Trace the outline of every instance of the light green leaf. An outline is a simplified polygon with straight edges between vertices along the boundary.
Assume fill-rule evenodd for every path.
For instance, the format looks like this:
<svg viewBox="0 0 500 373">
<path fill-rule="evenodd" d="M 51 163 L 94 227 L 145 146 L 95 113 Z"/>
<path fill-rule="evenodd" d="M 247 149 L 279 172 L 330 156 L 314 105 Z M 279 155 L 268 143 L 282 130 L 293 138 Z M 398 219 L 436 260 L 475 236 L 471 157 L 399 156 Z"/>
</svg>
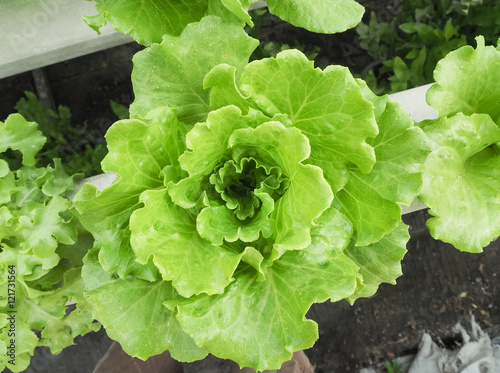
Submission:
<svg viewBox="0 0 500 373">
<path fill-rule="evenodd" d="M 214 246 L 208 241 L 202 238 L 196 229 L 196 218 L 187 211 L 173 204 L 166 190 L 147 191 L 142 194 L 141 199 L 145 207 L 134 212 L 130 220 L 130 225 L 132 233 L 131 242 L 138 261 L 145 264 L 152 255 L 153 261 L 160 271 L 164 280 L 172 282 L 174 287 L 182 296 L 187 297 L 204 292 L 210 294 L 223 292 L 225 287 L 233 280 L 233 274 L 241 259 L 241 254 L 236 251 L 226 244 L 221 246 Z"/>
<path fill-rule="evenodd" d="M 360 22 L 364 12 L 364 8 L 354 0 L 319 0 L 315 1 L 301 0 L 266 0 L 270 11 L 285 21 L 290 23 L 298 27 L 302 27 L 310 31 L 321 33 L 332 33 L 341 32 L 354 27 Z"/>
<path fill-rule="evenodd" d="M 16 269 L 16 279 L 24 281 L 33 281 L 37 280 L 48 273 L 52 269 L 58 265 L 60 258 L 56 253 L 46 258 L 41 258 L 35 255 L 27 254 L 21 254 L 18 246 L 13 247 L 3 244 L 2 247 L 2 251 L 0 254 L 0 263 L 6 264 L 15 265 Z M 18 240 L 23 238 L 19 236 L 15 238 Z M 6 276 L 7 279 L 7 273 L 3 272 Z"/>
<path fill-rule="evenodd" d="M 138 1 L 126 0 L 96 0 L 96 7 L 101 17 L 87 17 L 86 21 L 95 31 L 106 24 L 103 18 L 107 19 L 117 31 L 125 34 L 129 34 L 140 44 L 148 46 L 154 43 L 160 43 L 164 34 L 173 35 L 179 35 L 188 24 L 200 20 L 206 12 L 207 6 L 207 0 L 172 0 L 159 2 L 154 0 L 142 0 Z"/>
<path fill-rule="evenodd" d="M 107 22 L 106 18 L 101 14 L 97 14 L 99 15 L 91 16 L 82 16 L 82 17 L 89 27 L 90 27 L 95 31 L 96 31 L 98 35 L 101 35 L 100 28 L 106 26 Z"/>
<path fill-rule="evenodd" d="M 373 111 L 373 106 L 362 97 L 359 86 L 346 68 L 335 66 L 331 66 L 324 70 L 314 69 L 313 62 L 308 60 L 301 52 L 294 50 L 280 52 L 276 59 L 268 59 L 252 62 L 245 69 L 241 77 L 241 88 L 264 113 L 271 117 L 278 113 L 287 114 L 293 126 L 299 128 L 309 140 L 311 148 L 310 163 L 320 167 L 335 193 L 347 182 L 348 171 L 353 164 L 365 172 L 369 172 L 375 161 L 374 149 L 365 142 L 367 138 L 376 136 L 378 132 Z"/>
<path fill-rule="evenodd" d="M 16 373 L 25 371 L 29 367 L 33 352 L 38 343 L 38 339 L 36 335 L 21 317 L 21 314 L 17 313 L 13 316 L 13 314 L 4 309 L 0 309 L 0 315 L 3 320 L 7 319 L 7 327 L 0 329 L 0 341 L 6 343 L 7 355 L 3 354 L 0 355 L 0 368 L 5 367 Z M 11 322 L 15 323 L 16 334 L 15 338 L 9 337 L 9 328 Z M 10 364 L 9 361 L 12 362 L 12 358 L 14 358 L 14 364 Z M 14 343 L 10 342 L 14 339 Z"/>
<path fill-rule="evenodd" d="M 166 107 L 162 107 L 149 112 L 144 118 L 123 120 L 117 122 L 105 133 L 109 152 L 102 162 L 103 171 L 115 173 L 139 190 L 150 189 L 161 187 L 163 183 L 161 172 L 168 165 L 177 165 L 179 156 L 185 150 L 184 137 L 187 130 L 186 126 L 177 120 L 176 111 Z"/>
<path fill-rule="evenodd" d="M 358 298 L 371 296 L 375 294 L 378 288 L 381 283 L 387 283 L 395 285 L 398 277 L 402 275 L 401 262 L 407 251 L 406 244 L 410 238 L 407 225 L 400 223 L 395 230 L 390 233 L 377 242 L 367 246 L 359 246 L 352 244 L 343 252 L 359 266 L 362 277 L 362 287 L 358 287 L 357 291 L 346 299 L 352 304 Z"/>
<path fill-rule="evenodd" d="M 319 259 L 302 251 L 289 251 L 267 269 L 265 281 L 261 281 L 258 273 L 252 268 L 240 271 L 223 295 L 199 296 L 186 303 L 167 302 L 167 307 L 177 309 L 177 317 L 183 329 L 192 336 L 198 345 L 203 346 L 213 355 L 233 360 L 243 367 L 250 367 L 259 371 L 270 369 L 279 369 L 284 361 L 291 359 L 293 352 L 311 347 L 318 337 L 317 324 L 304 317 L 312 303 L 323 302 L 329 298 L 334 302 L 351 294 L 355 290 L 358 279 L 357 266 L 343 254 L 331 252 Z"/>
<path fill-rule="evenodd" d="M 6 176 L 10 173 L 10 169 L 8 164 L 5 160 L 1 159 L 0 160 L 0 178 L 4 178 Z"/>
<path fill-rule="evenodd" d="M 23 155 L 23 165 L 28 166 L 35 166 L 35 156 L 45 143 L 46 139 L 37 128 L 37 124 L 34 122 L 28 122 L 19 114 L 11 114 L 5 121 L 5 123 L 0 122 L 0 153 L 8 149 L 19 150 Z"/>
<path fill-rule="evenodd" d="M 117 271 L 122 278 L 138 267 L 130 243 L 129 218 L 133 211 L 140 207 L 139 197 L 143 190 L 164 188 L 165 167 L 178 167 L 178 157 L 184 150 L 185 126 L 176 120 L 175 111 L 167 108 L 160 108 L 150 112 L 143 120 L 135 119 L 125 120 L 117 122 L 111 127 L 106 136 L 108 143 L 109 152 L 103 162 L 103 170 L 117 173 L 119 179 L 109 187 L 99 193 L 94 185 L 85 184 L 73 199 L 80 221 L 101 243 L 100 259 L 106 270 L 113 272 Z"/>
<path fill-rule="evenodd" d="M 316 225 L 311 229 L 311 235 L 312 243 L 307 247 L 307 251 L 312 255 L 313 254 L 321 257 L 328 250 L 336 252 L 342 252 L 350 244 L 354 230 L 352 224 L 347 217 L 334 207 L 329 207 L 318 219 L 314 220 Z"/>
<path fill-rule="evenodd" d="M 246 6 L 243 5 L 241 0 L 220 0 L 225 7 L 232 13 L 240 19 L 250 26 L 254 26 L 251 18 L 248 12 L 250 1 L 246 0 L 245 3 L 247 3 Z"/>
<path fill-rule="evenodd" d="M 375 150 L 377 161 L 370 173 L 366 174 L 358 170 L 352 170 L 348 183 L 336 196 L 335 203 L 343 213 L 347 215 L 354 224 L 357 234 L 357 245 L 365 246 L 375 242 L 394 229 L 400 222 L 401 209 L 398 202 L 409 206 L 418 194 L 422 185 L 422 176 L 420 170 L 430 151 L 431 144 L 421 129 L 414 125 L 413 121 L 399 104 L 391 101 L 385 102 L 374 102 L 383 105 L 384 110 L 377 115 L 377 121 L 380 131 L 377 138 L 367 141 Z"/>
<path fill-rule="evenodd" d="M 190 125 L 203 121 L 210 110 L 209 101 L 209 92 L 203 89 L 203 80 L 206 74 L 216 65 L 224 63 L 241 68 L 247 63 L 250 55 L 258 44 L 258 40 L 250 39 L 241 27 L 226 23 L 216 17 L 211 16 L 203 18 L 199 23 L 189 24 L 180 37 L 166 36 L 161 44 L 152 46 L 144 51 L 137 53 L 134 57 L 134 69 L 132 73 L 132 79 L 134 86 L 135 102 L 130 106 L 131 116 L 143 115 L 155 107 L 167 105 L 178 108 L 178 116 L 180 120 Z"/>
<path fill-rule="evenodd" d="M 59 242 L 65 244 L 74 244 L 77 238 L 77 229 L 72 220 L 62 217 L 60 214 L 67 211 L 71 204 L 67 199 L 57 196 L 53 196 L 47 204 L 30 204 L 30 214 L 26 215 L 20 216 L 18 230 L 22 235 L 24 239 L 21 243 L 22 251 L 26 253 L 30 252 L 41 258 L 48 258 L 54 254 Z"/>
<path fill-rule="evenodd" d="M 469 115 L 476 113 L 487 113 L 500 126 L 500 51 L 491 46 L 485 46 L 483 36 L 481 36 L 476 38 L 478 48 L 474 49 L 470 46 L 465 46 L 449 53 L 446 57 L 438 63 L 434 72 L 434 78 L 438 84 L 432 85 L 427 94 L 427 102 L 437 110 L 440 116 L 450 116 L 460 112 Z"/>
<path fill-rule="evenodd" d="M 22 316 L 32 329 L 36 329 L 41 331 L 41 338 L 38 345 L 49 346 L 52 354 L 58 354 L 65 348 L 74 344 L 73 339 L 79 335 L 83 336 L 89 332 L 99 330 L 100 324 L 94 322 L 91 309 L 83 296 L 83 282 L 80 274 L 81 268 L 74 268 L 67 271 L 64 275 L 64 286 L 51 292 L 30 299 L 24 298 L 19 306 L 19 312 L 22 312 Z M 68 314 L 66 303 L 73 298 L 78 301 L 76 308 Z"/>
<path fill-rule="evenodd" d="M 17 223 L 17 217 L 15 217 L 7 206 L 0 206 L 0 244 L 7 238 L 16 236 L 19 234 L 15 231 L 15 227 Z"/>
<path fill-rule="evenodd" d="M 255 195 L 261 202 L 260 211 L 257 212 L 256 216 L 243 222 L 236 216 L 234 211 L 223 205 L 206 207 L 198 214 L 196 222 L 197 230 L 201 236 L 215 245 L 222 245 L 223 241 L 233 242 L 239 240 L 246 242 L 252 242 L 257 240 L 261 234 L 266 238 L 271 236 L 274 230 L 274 221 L 268 218 L 274 208 L 274 202 L 268 193 L 255 191 Z"/>
<path fill-rule="evenodd" d="M 82 178 L 83 174 L 77 174 L 70 176 L 64 171 L 63 167 L 59 158 L 54 158 L 54 169 L 50 166 L 47 167 L 45 173 L 41 177 L 36 180 L 36 185 L 41 188 L 44 194 L 48 196 L 53 196 L 60 195 L 75 188 L 75 182 Z"/>
<path fill-rule="evenodd" d="M 0 169 L 1 167 L 0 174 L 0 190 L 0 203 L 3 204 L 10 202 L 12 193 L 13 194 L 20 189 L 16 185 L 14 174 L 9 170 L 8 163 L 0 159 Z"/>
<path fill-rule="evenodd" d="M 31 202 L 43 203 L 47 200 L 47 196 L 42 191 L 36 184 L 36 180 L 42 176 L 45 172 L 45 169 L 25 166 L 16 171 L 16 193 L 13 194 L 11 200 L 12 205 L 19 209 Z"/>
<path fill-rule="evenodd" d="M 239 89 L 236 83 L 237 73 L 237 68 L 226 64 L 221 64 L 214 67 L 205 77 L 203 82 L 203 86 L 206 90 L 210 88 L 210 107 L 214 110 L 230 105 L 236 105 L 245 115 L 252 104 L 252 103 Z"/>
<path fill-rule="evenodd" d="M 39 345 L 49 346 L 53 354 L 59 353 L 62 349 L 72 345 L 75 337 L 97 330 L 101 325 L 93 322 L 92 312 L 82 296 L 83 286 L 80 275 L 80 269 L 71 269 L 66 272 L 64 278 L 64 285 L 55 290 L 42 292 L 29 287 L 22 277 L 21 269 L 15 262 L 7 262 L 15 265 L 16 271 L 16 301 L 13 308 L 0 307 L 0 314 L 6 314 L 15 318 L 15 337 L 5 338 L 9 343 L 11 338 L 15 340 L 15 365 L 5 364 L 14 372 L 22 371 L 28 366 L 35 347 Z M 76 309 L 69 313 L 65 304 L 73 297 L 79 298 L 80 302 Z M 42 331 L 40 340 L 32 330 Z M 0 363 L 5 363 L 3 355 L 0 359 Z M 6 274 L 2 267 L 2 275 Z M 8 287 L 2 285 L 2 290 Z M 7 336 L 0 334 L 3 339 Z"/>
<path fill-rule="evenodd" d="M 142 191 L 138 191 L 124 181 L 120 180 L 99 193 L 93 184 L 84 184 L 73 200 L 76 209 L 75 214 L 86 229 L 90 231 L 102 246 L 101 257 L 101 263 L 105 270 L 112 273 L 117 272 L 120 277 L 124 277 L 131 272 L 134 266 L 135 256 L 130 245 L 130 234 L 128 223 L 130 216 L 134 210 L 140 207 L 139 196 Z"/>
<path fill-rule="evenodd" d="M 124 279 L 114 279 L 104 272 L 97 261 L 97 252 L 91 251 L 86 259 L 83 273 L 83 277 L 86 284 L 91 284 L 91 290 L 86 293 L 86 297 L 93 308 L 95 318 L 102 323 L 110 337 L 119 342 L 126 353 L 144 360 L 168 350 L 173 358 L 179 361 L 190 361 L 201 359 L 207 355 L 206 350 L 197 346 L 191 338 L 184 332 L 180 328 L 174 313 L 162 306 L 162 302 L 178 298 L 177 294 L 170 283 L 161 281 L 155 282 L 150 282 L 133 278 Z M 94 279 L 102 279 L 100 283 Z"/>
<path fill-rule="evenodd" d="M 419 199 L 432 209 L 428 211 L 436 217 L 428 220 L 427 224 L 433 237 L 452 244 L 459 250 L 471 252 L 481 252 L 483 247 L 500 235 L 500 156 L 488 145 L 500 141 L 500 129 L 487 114 L 478 114 L 470 116 L 459 114 L 450 118 L 441 118 L 435 121 L 427 121 L 422 124 L 424 131 L 436 144 L 436 150 L 428 157 L 423 169 L 424 184 Z"/>
</svg>

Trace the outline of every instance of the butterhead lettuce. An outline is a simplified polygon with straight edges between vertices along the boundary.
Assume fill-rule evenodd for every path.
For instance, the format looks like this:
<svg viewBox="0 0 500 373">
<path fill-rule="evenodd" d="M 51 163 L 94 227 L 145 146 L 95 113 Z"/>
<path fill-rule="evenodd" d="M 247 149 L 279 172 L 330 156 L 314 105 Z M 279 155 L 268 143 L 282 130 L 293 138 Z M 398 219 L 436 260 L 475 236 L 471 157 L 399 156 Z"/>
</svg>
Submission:
<svg viewBox="0 0 500 373">
<path fill-rule="evenodd" d="M 254 45 L 239 28 L 224 24 L 214 17 L 206 17 L 198 24 L 188 25 L 180 37 L 166 37 L 163 42 L 139 53 L 134 59 L 134 86 L 139 87 L 130 119 L 116 122 L 106 135 L 109 151 L 101 166 L 118 175 L 116 182 L 101 192 L 87 183 L 73 200 L 82 222 L 98 241 L 85 260 L 83 276 L 87 286 L 86 297 L 94 308 L 94 316 L 103 324 L 111 338 L 117 339 L 128 354 L 144 359 L 168 349 L 175 359 L 188 362 L 212 354 L 258 370 L 277 369 L 298 350 L 310 348 L 318 337 L 317 325 L 304 316 L 313 303 L 356 299 L 374 294 L 380 282 L 396 283 L 409 236 L 398 203 L 409 204 L 419 192 L 421 184 L 420 168 L 429 151 L 428 140 L 398 104 L 375 96 L 343 67 L 317 68 L 299 51 L 284 51 L 275 58 L 246 63 Z M 215 59 L 210 51 L 186 53 L 186 46 L 204 42 L 206 29 L 217 30 L 211 37 L 216 48 Z M 160 62 L 176 60 L 181 64 L 177 74 Z M 230 46 L 233 39 L 243 39 L 243 47 Z M 187 66 L 197 66 L 191 74 Z"/>
</svg>

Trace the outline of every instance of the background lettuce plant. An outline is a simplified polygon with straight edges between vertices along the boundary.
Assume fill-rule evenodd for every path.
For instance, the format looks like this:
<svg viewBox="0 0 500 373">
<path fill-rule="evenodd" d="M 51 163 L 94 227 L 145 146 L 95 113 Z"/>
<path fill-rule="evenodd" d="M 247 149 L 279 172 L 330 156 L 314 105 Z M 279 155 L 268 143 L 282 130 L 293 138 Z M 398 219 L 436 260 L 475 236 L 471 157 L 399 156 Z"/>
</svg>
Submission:
<svg viewBox="0 0 500 373">
<path fill-rule="evenodd" d="M 36 346 L 48 346 L 53 354 L 57 354 L 64 348 L 73 344 L 74 338 L 100 328 L 100 324 L 94 322 L 89 304 L 83 295 L 83 282 L 81 276 L 82 258 L 93 245 L 93 237 L 82 228 L 69 210 L 71 202 L 64 197 L 65 192 L 75 188 L 75 181 L 81 178 L 82 174 L 70 176 L 66 174 L 59 159 L 54 159 L 54 166 L 35 167 L 36 156 L 47 140 L 37 129 L 37 123 L 27 121 L 19 114 L 11 114 L 0 126 L 0 268 L 1 277 L 0 312 L 0 366 L 2 370 L 6 367 L 15 372 L 20 372 L 27 368 Z M 3 157 L 7 149 L 21 153 L 22 165 L 17 169 L 12 169 Z M 15 335 L 11 334 L 9 317 L 15 316 Z M 69 300 L 77 301 L 77 306 L 66 307 Z M 15 340 L 15 354 L 11 353 L 11 340 Z M 9 363 L 14 355 L 14 364 Z"/>
<path fill-rule="evenodd" d="M 210 353 L 258 370 L 277 369 L 298 350 L 310 348 L 318 337 L 317 325 L 304 317 L 312 303 L 347 299 L 351 302 L 360 297 L 373 295 L 381 281 L 393 283 L 401 273 L 400 265 L 409 236 L 398 203 L 411 204 L 422 184 L 420 168 L 430 150 L 426 137 L 399 105 L 374 95 L 362 81 L 356 81 L 344 67 L 332 66 L 320 71 L 299 51 L 284 51 L 276 57 L 247 63 L 257 42 L 246 35 L 241 27 L 225 23 L 216 17 L 205 17 L 198 23 L 189 24 L 180 36 L 165 36 L 163 41 L 135 55 L 133 77 L 136 99 L 131 108 L 131 119 L 116 122 L 106 135 L 109 151 L 101 167 L 118 175 L 117 182 L 100 192 L 93 185 L 85 184 L 74 200 L 81 222 L 98 239 L 95 247 L 86 257 L 83 272 L 87 298 L 111 338 L 118 340 L 127 353 L 144 359 L 168 349 L 174 358 L 185 362 L 200 359 Z"/>
<path fill-rule="evenodd" d="M 431 208 L 429 212 L 436 217 L 427 222 L 433 237 L 452 243 L 457 248 L 464 251 L 477 252 L 500 235 L 500 103 L 500 47 L 486 46 L 484 38 L 478 36 L 476 49 L 469 46 L 463 47 L 451 53 L 438 64 L 434 74 L 437 83 L 428 90 L 427 102 L 439 112 L 439 118 L 432 121 L 425 121 L 420 124 L 424 131 L 433 142 L 433 150 L 424 167 L 424 185 L 420 199 Z"/>
</svg>

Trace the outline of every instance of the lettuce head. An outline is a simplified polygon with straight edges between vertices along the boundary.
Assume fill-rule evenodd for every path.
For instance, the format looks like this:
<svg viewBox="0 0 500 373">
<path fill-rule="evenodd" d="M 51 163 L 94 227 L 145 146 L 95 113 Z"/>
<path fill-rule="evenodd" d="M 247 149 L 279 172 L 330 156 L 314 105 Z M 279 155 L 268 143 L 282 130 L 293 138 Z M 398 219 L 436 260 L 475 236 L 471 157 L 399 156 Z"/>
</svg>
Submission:
<svg viewBox="0 0 500 373">
<path fill-rule="evenodd" d="M 95 248 L 87 255 L 83 269 L 87 300 L 93 305 L 95 318 L 104 325 L 110 337 L 119 341 L 128 354 L 144 359 L 168 349 L 174 358 L 185 362 L 203 358 L 209 353 L 258 370 L 277 369 L 298 350 L 310 348 L 318 337 L 317 324 L 305 316 L 313 303 L 346 299 L 352 303 L 358 298 L 373 295 L 381 282 L 396 283 L 409 234 L 401 219 L 401 204 L 410 204 L 421 188 L 420 168 L 430 149 L 425 136 L 398 104 L 372 94 L 364 83 L 356 81 L 345 67 L 333 66 L 320 70 L 299 51 L 284 51 L 275 58 L 246 62 L 257 43 L 237 27 L 221 22 L 217 17 L 208 17 L 188 26 L 180 36 L 169 37 L 134 56 L 133 80 L 136 99 L 131 108 L 131 119 L 117 121 L 106 135 L 109 152 L 102 164 L 103 170 L 117 174 L 117 181 L 102 191 L 87 183 L 73 200 L 83 225 L 97 238 Z"/>
</svg>

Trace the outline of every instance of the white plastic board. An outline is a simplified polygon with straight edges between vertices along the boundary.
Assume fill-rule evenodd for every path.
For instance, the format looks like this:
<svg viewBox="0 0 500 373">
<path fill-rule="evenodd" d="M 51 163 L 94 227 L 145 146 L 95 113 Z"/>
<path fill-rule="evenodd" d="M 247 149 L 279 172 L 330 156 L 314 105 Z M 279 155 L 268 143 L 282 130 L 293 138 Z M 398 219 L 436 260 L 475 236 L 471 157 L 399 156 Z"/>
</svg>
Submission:
<svg viewBox="0 0 500 373">
<path fill-rule="evenodd" d="M 108 25 L 101 29 L 101 35 L 99 35 L 84 22 L 82 15 L 97 15 L 93 2 L 81 0 L 0 0 L 0 78 L 6 77 L 108 48 L 132 41 L 130 36 L 121 34 L 115 31 Z"/>
<path fill-rule="evenodd" d="M 124 35 L 115 31 L 109 24 L 101 29 L 100 36 L 83 21 L 82 15 L 90 16 L 97 14 L 93 1 L 77 0 L 0 0 L 0 79 L 20 73 L 28 71 L 123 44 L 133 41 L 129 35 Z M 267 6 L 263 0 L 252 4 L 250 10 Z"/>
</svg>

